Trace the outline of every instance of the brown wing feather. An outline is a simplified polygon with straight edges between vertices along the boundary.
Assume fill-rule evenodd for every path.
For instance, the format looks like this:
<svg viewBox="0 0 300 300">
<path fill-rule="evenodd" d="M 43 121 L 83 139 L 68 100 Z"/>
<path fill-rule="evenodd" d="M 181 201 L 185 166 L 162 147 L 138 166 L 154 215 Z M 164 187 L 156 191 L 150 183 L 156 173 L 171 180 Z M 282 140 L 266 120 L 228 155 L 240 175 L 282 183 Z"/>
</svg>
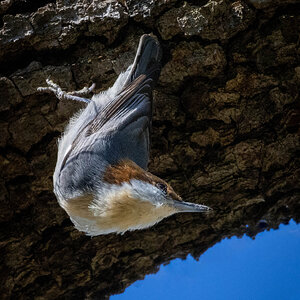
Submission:
<svg viewBox="0 0 300 300">
<path fill-rule="evenodd" d="M 71 153 L 82 138 L 87 137 L 97 132 L 113 117 L 115 113 L 117 113 L 121 106 L 127 102 L 135 92 L 139 89 L 142 82 L 146 79 L 146 75 L 143 74 L 126 86 L 120 94 L 118 98 L 108 104 L 96 117 L 83 127 L 74 140 L 69 150 L 66 154 L 62 163 L 61 170 L 64 166 Z"/>
<path fill-rule="evenodd" d="M 119 110 L 123 104 L 125 104 L 140 87 L 141 83 L 146 79 L 146 75 L 142 74 L 144 75 L 141 75 L 133 81 L 121 92 L 119 97 L 114 101 L 109 103 L 91 122 L 87 131 L 86 132 L 86 136 L 93 135 L 91 134 L 95 133 L 101 129 L 107 121 L 111 119 Z"/>
</svg>

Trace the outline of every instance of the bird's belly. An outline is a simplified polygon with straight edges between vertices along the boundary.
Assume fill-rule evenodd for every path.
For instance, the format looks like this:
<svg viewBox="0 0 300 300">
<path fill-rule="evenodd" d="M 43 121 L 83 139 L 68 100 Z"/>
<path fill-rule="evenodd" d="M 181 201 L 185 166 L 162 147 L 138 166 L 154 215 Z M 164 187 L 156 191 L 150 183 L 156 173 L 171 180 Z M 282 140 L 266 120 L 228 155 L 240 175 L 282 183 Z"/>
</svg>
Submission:
<svg viewBox="0 0 300 300">
<path fill-rule="evenodd" d="M 129 197 L 125 191 L 122 197 L 112 199 L 108 202 L 104 202 L 100 200 L 93 200 L 91 195 L 90 197 L 84 196 L 68 200 L 63 207 L 69 215 L 72 221 L 77 229 L 84 232 L 88 235 L 94 236 L 116 232 L 117 233 L 123 233 L 127 231 L 147 228 L 152 226 L 160 221 L 164 218 L 176 213 L 171 207 L 161 206 L 158 207 L 147 201 L 143 201 Z"/>
</svg>

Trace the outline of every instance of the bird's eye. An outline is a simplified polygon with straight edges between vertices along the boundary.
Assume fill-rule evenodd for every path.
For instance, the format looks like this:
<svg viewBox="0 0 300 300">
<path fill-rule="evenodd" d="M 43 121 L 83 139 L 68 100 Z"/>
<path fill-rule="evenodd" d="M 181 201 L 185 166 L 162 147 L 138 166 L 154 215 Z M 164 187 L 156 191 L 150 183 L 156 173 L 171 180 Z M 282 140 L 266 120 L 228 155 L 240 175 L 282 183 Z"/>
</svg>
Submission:
<svg viewBox="0 0 300 300">
<path fill-rule="evenodd" d="M 167 188 L 166 184 L 162 183 L 157 183 L 156 186 L 165 194 L 167 194 Z"/>
</svg>

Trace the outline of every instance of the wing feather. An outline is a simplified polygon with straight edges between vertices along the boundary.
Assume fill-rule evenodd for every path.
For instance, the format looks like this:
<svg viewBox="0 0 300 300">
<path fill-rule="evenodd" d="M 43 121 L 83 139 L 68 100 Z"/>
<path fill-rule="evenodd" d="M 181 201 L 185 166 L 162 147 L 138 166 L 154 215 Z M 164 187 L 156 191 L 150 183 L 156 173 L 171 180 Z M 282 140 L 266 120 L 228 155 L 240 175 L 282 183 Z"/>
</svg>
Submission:
<svg viewBox="0 0 300 300">
<path fill-rule="evenodd" d="M 87 150 L 93 147 L 93 143 L 90 143 L 89 137 L 94 134 L 96 134 L 98 138 L 103 137 L 109 132 L 112 137 L 112 131 L 122 129 L 119 127 L 124 127 L 129 123 L 142 116 L 145 112 L 141 111 L 140 113 L 136 111 L 136 117 L 126 119 L 126 116 L 133 112 L 136 107 L 143 102 L 151 102 L 151 87 L 145 75 L 141 75 L 130 83 L 117 97 L 117 98 L 110 102 L 92 120 L 82 128 L 76 137 L 73 141 L 71 146 L 65 156 L 61 166 L 61 170 L 65 165 L 70 156 L 75 156 L 83 150 Z M 150 110 L 145 114 L 148 114 L 149 122 L 151 119 L 152 111 Z M 93 140 L 95 144 L 97 139 Z M 123 123 L 119 121 L 123 119 Z M 118 120 L 118 123 L 113 121 Z M 104 128 L 105 126 L 105 130 L 101 130 Z"/>
<path fill-rule="evenodd" d="M 120 92 L 112 99 L 109 94 L 103 94 L 105 106 L 101 107 L 86 124 L 82 126 L 69 142 L 68 150 L 58 158 L 55 174 L 59 174 L 63 171 L 70 174 L 76 170 L 76 159 L 82 168 L 81 172 L 88 172 L 92 174 L 91 163 L 103 160 L 107 161 L 127 158 L 132 160 L 143 168 L 147 167 L 149 154 L 150 142 L 149 140 L 152 116 L 152 91 L 160 72 L 161 49 L 157 40 L 152 35 L 143 35 L 141 38 L 135 60 L 132 66 L 128 68 L 128 74 L 126 73 L 125 81 L 117 81 L 115 82 L 122 85 L 115 88 Z M 85 165 L 90 167 L 83 168 Z M 89 105 L 93 105 L 92 101 Z"/>
</svg>

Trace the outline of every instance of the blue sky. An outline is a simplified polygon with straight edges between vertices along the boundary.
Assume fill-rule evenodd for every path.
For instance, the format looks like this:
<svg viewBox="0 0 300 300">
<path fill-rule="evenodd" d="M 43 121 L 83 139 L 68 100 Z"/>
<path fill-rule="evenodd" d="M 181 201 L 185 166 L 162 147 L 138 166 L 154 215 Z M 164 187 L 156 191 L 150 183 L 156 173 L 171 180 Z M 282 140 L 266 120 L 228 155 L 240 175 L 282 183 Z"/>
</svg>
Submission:
<svg viewBox="0 0 300 300">
<path fill-rule="evenodd" d="M 292 220 L 289 225 L 281 225 L 278 230 L 265 231 L 257 235 L 255 241 L 246 236 L 240 239 L 234 238 L 224 240 L 207 250 L 200 258 L 198 262 L 189 256 L 186 260 L 177 259 L 172 261 L 169 265 L 161 267 L 159 273 L 147 275 L 144 280 L 136 282 L 126 289 L 123 294 L 112 296 L 110 300 L 132 300 L 137 299 L 141 300 L 178 299 L 224 300 L 228 299 L 249 300 L 300 300 L 300 226 Z"/>
</svg>

